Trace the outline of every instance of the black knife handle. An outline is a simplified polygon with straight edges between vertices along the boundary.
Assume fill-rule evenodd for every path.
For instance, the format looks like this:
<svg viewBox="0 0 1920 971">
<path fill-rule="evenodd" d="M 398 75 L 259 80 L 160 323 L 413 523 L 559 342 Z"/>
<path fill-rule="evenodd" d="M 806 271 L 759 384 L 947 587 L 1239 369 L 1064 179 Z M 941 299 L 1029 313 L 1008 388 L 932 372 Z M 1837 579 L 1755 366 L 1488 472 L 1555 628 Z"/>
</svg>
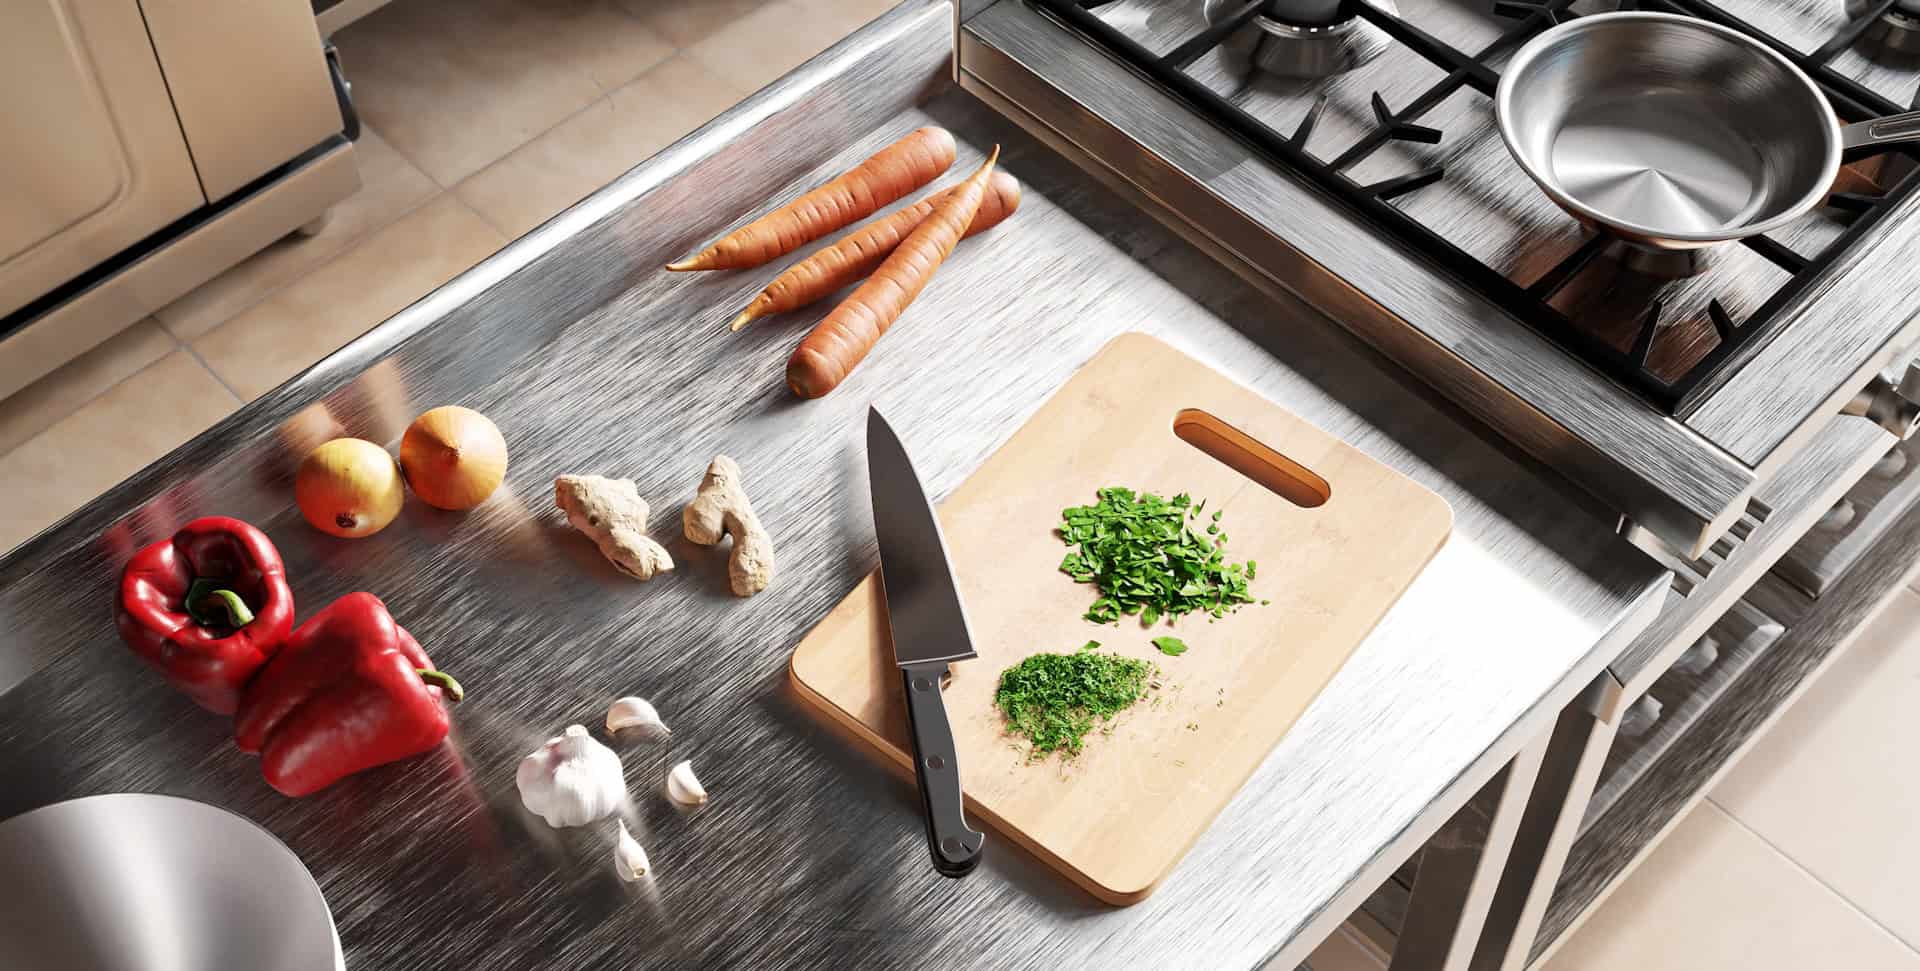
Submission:
<svg viewBox="0 0 1920 971">
<path fill-rule="evenodd" d="M 917 783 L 923 807 L 929 847 L 936 871 L 947 877 L 960 878 L 970 874 L 980 860 L 985 835 L 968 827 L 963 812 L 963 800 L 956 755 L 956 745 L 942 698 L 942 682 L 949 668 L 945 660 L 902 667 Z"/>
</svg>

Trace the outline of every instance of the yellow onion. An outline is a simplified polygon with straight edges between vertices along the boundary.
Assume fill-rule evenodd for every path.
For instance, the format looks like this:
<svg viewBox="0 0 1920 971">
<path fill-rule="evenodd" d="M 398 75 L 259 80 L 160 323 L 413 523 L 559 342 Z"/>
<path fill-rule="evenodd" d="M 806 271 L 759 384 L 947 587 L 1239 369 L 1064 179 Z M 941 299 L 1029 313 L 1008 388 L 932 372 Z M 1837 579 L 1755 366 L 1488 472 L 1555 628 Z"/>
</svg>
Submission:
<svg viewBox="0 0 1920 971">
<path fill-rule="evenodd" d="M 340 438 L 325 442 L 306 457 L 295 476 L 295 499 L 305 518 L 314 527 L 337 537 L 356 538 L 370 535 L 386 527 L 399 513 L 405 496 L 399 467 L 382 446 L 360 439 Z"/>
<path fill-rule="evenodd" d="M 421 414 L 406 430 L 399 449 L 399 460 L 409 486 L 428 504 L 447 510 L 464 510 L 479 505 L 503 482 L 508 459 L 505 441 L 495 424 L 475 410 L 457 406 L 444 406 Z"/>
</svg>

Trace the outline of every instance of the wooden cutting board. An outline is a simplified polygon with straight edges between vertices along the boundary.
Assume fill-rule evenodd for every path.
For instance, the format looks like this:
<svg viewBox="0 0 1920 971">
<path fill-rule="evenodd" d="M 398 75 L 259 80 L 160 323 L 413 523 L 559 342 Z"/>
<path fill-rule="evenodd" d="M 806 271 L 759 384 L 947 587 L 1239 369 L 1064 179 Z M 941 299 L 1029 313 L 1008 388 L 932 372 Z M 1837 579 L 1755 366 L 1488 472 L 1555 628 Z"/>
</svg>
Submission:
<svg viewBox="0 0 1920 971">
<path fill-rule="evenodd" d="M 1126 334 L 1109 343 L 938 509 L 980 657 L 955 663 L 944 697 L 954 730 L 969 816 L 1021 844 L 1104 902 L 1129 905 L 1152 892 L 1440 547 L 1451 530 L 1452 510 L 1439 496 L 1150 336 Z M 1095 489 L 1111 485 L 1206 500 L 1207 515 L 1221 510 L 1230 561 L 1256 560 L 1255 602 L 1212 624 L 1201 613 L 1143 630 L 1136 617 L 1105 627 L 1081 619 L 1096 593 L 1057 570 L 1067 548 L 1055 532 L 1063 508 L 1096 502 Z M 869 576 L 803 640 L 790 661 L 790 675 L 800 697 L 905 773 L 911 765 L 905 713 L 878 573 Z M 992 698 L 1001 671 L 1036 651 L 1072 652 L 1091 639 L 1107 650 L 1154 661 L 1163 687 L 1087 739 L 1083 754 L 1029 763 L 1023 740 L 1005 734 Z M 1180 657 L 1162 656 L 1149 639 L 1170 632 L 1191 648 Z M 900 431 L 910 451 L 918 444 L 909 426 Z"/>
</svg>

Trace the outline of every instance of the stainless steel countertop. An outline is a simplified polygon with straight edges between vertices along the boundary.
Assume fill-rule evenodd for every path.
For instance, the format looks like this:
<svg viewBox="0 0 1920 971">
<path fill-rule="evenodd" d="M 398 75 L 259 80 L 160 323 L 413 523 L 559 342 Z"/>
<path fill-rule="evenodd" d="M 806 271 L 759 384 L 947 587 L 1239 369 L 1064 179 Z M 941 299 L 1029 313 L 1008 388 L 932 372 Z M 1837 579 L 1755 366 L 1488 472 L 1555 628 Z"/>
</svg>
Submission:
<svg viewBox="0 0 1920 971">
<path fill-rule="evenodd" d="M 350 968 L 566 968 L 686 965 L 770 967 L 1096 966 L 1124 961 L 1211 969 L 1297 961 L 1608 662 L 1659 605 L 1666 574 L 1555 485 L 1475 433 L 1312 311 L 1256 292 L 950 84 L 951 10 L 918 0 L 904 5 L 0 560 L 0 818 L 67 797 L 125 789 L 202 798 L 261 822 L 309 863 L 332 905 Z M 862 415 L 877 402 L 905 436 L 931 491 L 944 496 L 1104 342 L 1129 329 L 1156 334 L 1437 490 L 1457 512 L 1451 541 L 1153 898 L 1125 910 L 1099 905 L 996 836 L 981 871 L 957 884 L 930 872 L 912 790 L 800 711 L 785 685 L 785 659 L 802 634 L 877 563 L 865 496 Z M 350 590 L 371 589 L 468 690 L 451 743 L 436 754 L 367 773 L 302 801 L 276 796 L 228 740 L 229 726 L 168 689 L 120 646 L 109 618 L 114 576 L 128 554 L 197 514 L 237 514 L 265 528 L 286 555 L 302 618 Z M 793 401 L 780 378 L 792 342 L 817 314 L 767 321 L 729 337 L 723 321 L 776 270 L 673 276 L 655 269 L 759 206 L 836 172 L 913 127 L 932 122 L 956 132 L 964 171 L 996 140 L 1027 193 L 1017 219 L 965 245 L 846 386 L 820 402 Z M 393 527 L 361 542 L 336 541 L 304 526 L 289 499 L 292 469 L 309 445 L 341 431 L 392 444 L 413 414 L 442 402 L 473 406 L 498 421 L 513 452 L 507 486 L 471 515 L 442 514 L 411 501 Z M 572 721 L 597 727 L 609 698 L 630 692 L 652 697 L 676 732 L 667 749 L 620 743 L 656 877 L 636 890 L 614 880 L 605 831 L 553 831 L 520 808 L 511 777 L 518 757 Z M 745 602 L 726 594 L 723 558 L 678 539 L 677 512 L 714 452 L 733 454 L 780 549 L 782 572 L 770 590 Z M 621 577 L 552 509 L 550 478 L 571 471 L 635 477 L 679 569 L 646 585 Z M 652 793 L 677 758 L 692 758 L 714 801 L 685 818 Z"/>
</svg>

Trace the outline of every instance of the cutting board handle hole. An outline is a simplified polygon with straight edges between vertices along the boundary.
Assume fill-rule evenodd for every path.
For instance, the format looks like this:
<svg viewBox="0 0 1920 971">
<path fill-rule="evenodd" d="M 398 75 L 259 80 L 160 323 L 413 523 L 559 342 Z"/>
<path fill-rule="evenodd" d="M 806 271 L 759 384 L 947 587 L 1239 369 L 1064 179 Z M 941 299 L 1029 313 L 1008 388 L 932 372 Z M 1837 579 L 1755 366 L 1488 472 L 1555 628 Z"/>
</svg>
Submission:
<svg viewBox="0 0 1920 971">
<path fill-rule="evenodd" d="M 1326 480 L 1309 469 L 1205 411 L 1189 408 L 1177 413 L 1173 421 L 1173 430 L 1177 436 L 1197 449 L 1298 506 L 1305 508 L 1319 507 L 1331 498 L 1331 489 Z"/>
</svg>

